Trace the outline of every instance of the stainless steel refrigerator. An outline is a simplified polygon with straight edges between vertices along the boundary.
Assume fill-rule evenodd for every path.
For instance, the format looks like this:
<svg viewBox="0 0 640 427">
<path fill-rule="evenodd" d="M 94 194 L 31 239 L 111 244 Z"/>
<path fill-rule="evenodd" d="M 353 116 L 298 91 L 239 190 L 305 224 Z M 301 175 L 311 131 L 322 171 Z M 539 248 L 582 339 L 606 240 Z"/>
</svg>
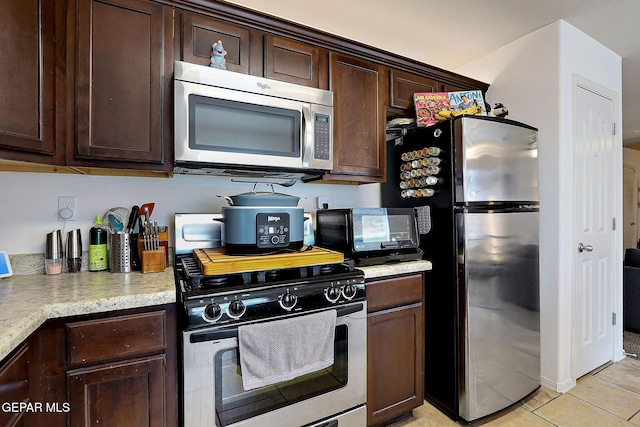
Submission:
<svg viewBox="0 0 640 427">
<path fill-rule="evenodd" d="M 465 116 L 424 128 L 416 129 L 388 143 L 387 182 L 381 185 L 382 207 L 413 207 L 418 210 L 421 236 L 421 248 L 434 267 L 425 278 L 425 358 L 424 381 L 425 399 L 454 419 L 474 420 L 496 412 L 522 399 L 540 386 L 539 251 L 539 211 L 537 129 L 512 120 L 479 116 Z"/>
</svg>

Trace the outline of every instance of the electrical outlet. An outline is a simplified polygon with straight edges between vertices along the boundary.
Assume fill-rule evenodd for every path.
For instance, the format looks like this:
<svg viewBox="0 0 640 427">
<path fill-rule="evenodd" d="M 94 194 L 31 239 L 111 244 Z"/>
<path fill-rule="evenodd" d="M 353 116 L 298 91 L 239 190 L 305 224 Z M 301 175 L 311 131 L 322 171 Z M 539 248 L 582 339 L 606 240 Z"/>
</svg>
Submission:
<svg viewBox="0 0 640 427">
<path fill-rule="evenodd" d="M 58 196 L 58 220 L 61 221 L 69 220 L 70 221 L 77 221 L 76 200 L 76 196 Z"/>
<path fill-rule="evenodd" d="M 332 198 L 329 196 L 318 196 L 317 195 L 316 200 L 317 209 L 324 209 L 331 208 L 332 206 Z"/>
</svg>

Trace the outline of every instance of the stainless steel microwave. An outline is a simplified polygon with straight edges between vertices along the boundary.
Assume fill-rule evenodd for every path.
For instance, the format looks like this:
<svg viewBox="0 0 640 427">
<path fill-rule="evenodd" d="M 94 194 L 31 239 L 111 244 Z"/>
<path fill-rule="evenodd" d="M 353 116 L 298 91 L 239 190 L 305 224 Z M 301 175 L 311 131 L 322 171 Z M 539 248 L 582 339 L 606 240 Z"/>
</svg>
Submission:
<svg viewBox="0 0 640 427">
<path fill-rule="evenodd" d="M 245 176 L 250 171 L 269 176 L 283 172 L 304 175 L 321 174 L 333 168 L 333 92 L 184 62 L 176 60 L 174 79 L 175 173 L 235 174 L 239 169 Z"/>
</svg>

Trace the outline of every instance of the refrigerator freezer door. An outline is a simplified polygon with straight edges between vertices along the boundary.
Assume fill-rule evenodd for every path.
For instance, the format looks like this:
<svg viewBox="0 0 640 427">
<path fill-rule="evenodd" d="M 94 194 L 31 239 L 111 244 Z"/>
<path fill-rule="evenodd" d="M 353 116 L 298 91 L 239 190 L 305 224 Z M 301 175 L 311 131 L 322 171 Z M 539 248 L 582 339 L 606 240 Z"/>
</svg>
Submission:
<svg viewBox="0 0 640 427">
<path fill-rule="evenodd" d="M 484 120 L 471 116 L 455 121 L 456 183 L 456 204 L 495 202 L 509 202 L 538 201 L 538 167 L 537 132 L 534 128 L 511 121 Z"/>
<path fill-rule="evenodd" d="M 467 210 L 456 214 L 459 241 L 458 254 L 461 269 L 464 273 L 461 283 L 462 304 L 461 323 L 464 330 L 461 331 L 462 379 L 460 386 L 460 416 L 469 421 L 488 415 L 515 403 L 540 386 L 540 359 L 539 292 L 538 267 L 539 262 L 538 211 L 471 211 Z"/>
</svg>

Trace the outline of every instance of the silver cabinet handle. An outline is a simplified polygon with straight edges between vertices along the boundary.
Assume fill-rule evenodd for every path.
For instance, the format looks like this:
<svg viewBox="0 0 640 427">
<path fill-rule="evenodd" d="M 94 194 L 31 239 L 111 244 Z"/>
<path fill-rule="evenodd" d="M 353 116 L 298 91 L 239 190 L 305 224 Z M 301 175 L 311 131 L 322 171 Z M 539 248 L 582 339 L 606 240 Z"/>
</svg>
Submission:
<svg viewBox="0 0 640 427">
<path fill-rule="evenodd" d="M 578 247 L 578 251 L 581 252 L 585 251 L 588 252 L 592 252 L 593 250 L 593 246 L 591 245 L 584 245 L 583 243 L 579 243 Z"/>
</svg>

